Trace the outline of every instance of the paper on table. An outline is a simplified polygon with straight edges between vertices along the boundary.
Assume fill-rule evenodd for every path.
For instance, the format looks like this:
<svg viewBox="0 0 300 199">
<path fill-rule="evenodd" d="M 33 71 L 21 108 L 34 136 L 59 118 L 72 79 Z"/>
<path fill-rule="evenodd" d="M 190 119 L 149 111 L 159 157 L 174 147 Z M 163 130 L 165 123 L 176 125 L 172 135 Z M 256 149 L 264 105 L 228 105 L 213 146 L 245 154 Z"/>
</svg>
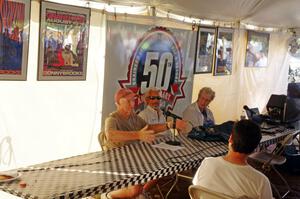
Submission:
<svg viewBox="0 0 300 199">
<path fill-rule="evenodd" d="M 182 146 L 175 146 L 164 143 L 166 142 L 161 142 L 161 143 L 153 145 L 151 146 L 157 148 L 165 149 L 169 150 L 174 151 L 180 150 L 186 148 Z"/>
</svg>

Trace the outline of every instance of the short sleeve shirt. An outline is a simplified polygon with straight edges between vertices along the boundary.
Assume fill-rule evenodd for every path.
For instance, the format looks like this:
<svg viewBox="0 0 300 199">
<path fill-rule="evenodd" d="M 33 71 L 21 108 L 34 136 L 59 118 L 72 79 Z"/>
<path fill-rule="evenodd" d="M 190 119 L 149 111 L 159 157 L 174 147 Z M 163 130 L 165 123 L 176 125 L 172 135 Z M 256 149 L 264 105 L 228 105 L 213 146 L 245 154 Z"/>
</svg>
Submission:
<svg viewBox="0 0 300 199">
<path fill-rule="evenodd" d="M 118 112 L 113 112 L 106 118 L 105 123 L 105 130 L 106 132 L 110 130 L 130 131 L 138 131 L 140 130 L 148 124 L 140 117 L 137 114 L 133 113 L 128 117 L 130 118 L 125 119 L 118 114 Z M 129 142 L 122 143 L 122 145 L 132 143 L 132 141 L 127 141 Z"/>
</svg>

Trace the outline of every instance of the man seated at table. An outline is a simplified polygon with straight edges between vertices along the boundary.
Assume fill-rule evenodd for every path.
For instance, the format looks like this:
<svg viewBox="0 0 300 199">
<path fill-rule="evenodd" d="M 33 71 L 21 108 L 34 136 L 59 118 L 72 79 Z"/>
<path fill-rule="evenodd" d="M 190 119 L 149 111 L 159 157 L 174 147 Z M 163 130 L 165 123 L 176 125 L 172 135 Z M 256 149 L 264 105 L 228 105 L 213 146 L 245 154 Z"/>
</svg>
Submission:
<svg viewBox="0 0 300 199">
<path fill-rule="evenodd" d="M 209 141 L 219 141 L 217 140 L 227 141 L 232 130 L 234 122 L 232 121 L 227 121 L 221 124 L 216 125 L 212 111 L 207 107 L 210 103 L 215 97 L 215 92 L 211 88 L 207 87 L 203 87 L 199 92 L 197 101 L 188 106 L 183 113 L 183 120 L 184 120 L 190 123 L 186 129 L 189 133 L 189 137 Z"/>
<path fill-rule="evenodd" d="M 199 185 L 208 189 L 235 197 L 239 197 L 246 196 L 247 198 L 268 199 L 272 199 L 272 192 L 268 178 L 263 174 L 247 164 L 247 159 L 250 153 L 254 151 L 260 142 L 262 136 L 261 135 L 260 126 L 249 120 L 242 120 L 235 123 L 229 139 L 228 149 L 229 148 L 227 155 L 218 157 L 208 157 L 203 160 L 194 177 L 193 182 L 194 185 Z"/>
<path fill-rule="evenodd" d="M 161 99 L 160 90 L 159 90 L 155 88 L 149 88 L 144 94 L 144 98 L 146 105 L 147 105 L 145 109 L 141 111 L 138 115 L 145 121 L 148 123 L 146 124 L 164 124 L 166 123 L 166 119 L 164 115 L 162 110 L 160 108 L 160 101 Z M 187 127 L 187 123 L 185 121 L 178 119 L 176 119 L 176 128 L 182 131 Z M 169 131 L 165 131 L 164 134 Z"/>
<path fill-rule="evenodd" d="M 189 124 L 190 127 L 189 132 L 192 128 L 200 126 L 209 127 L 210 127 L 214 126 L 215 122 L 214 117 L 212 111 L 207 107 L 210 103 L 215 97 L 215 93 L 211 88 L 207 87 L 203 87 L 199 92 L 197 101 L 193 103 L 186 108 L 183 113 L 183 120 L 188 121 L 190 125 Z"/>
<path fill-rule="evenodd" d="M 137 141 L 142 141 L 150 143 L 155 139 L 155 134 L 166 130 L 172 127 L 172 122 L 165 123 L 159 124 L 148 124 L 140 117 L 134 112 L 134 103 L 136 95 L 129 89 L 121 88 L 116 92 L 114 97 L 117 110 L 109 115 L 109 116 L 105 121 L 105 135 L 107 140 L 106 147 L 110 148 L 124 146 L 122 145 L 133 143 Z M 143 185 L 135 185 L 122 189 L 110 192 L 108 195 L 112 198 L 133 198 L 139 195 L 143 190 Z M 146 183 L 145 187 L 148 187 Z"/>
</svg>

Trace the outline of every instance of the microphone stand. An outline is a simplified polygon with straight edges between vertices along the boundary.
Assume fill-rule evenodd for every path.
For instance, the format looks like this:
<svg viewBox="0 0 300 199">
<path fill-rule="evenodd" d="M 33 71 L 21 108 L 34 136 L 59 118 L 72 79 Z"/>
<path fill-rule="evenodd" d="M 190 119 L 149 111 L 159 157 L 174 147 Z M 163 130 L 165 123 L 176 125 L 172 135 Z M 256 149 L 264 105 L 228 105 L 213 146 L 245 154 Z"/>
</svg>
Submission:
<svg viewBox="0 0 300 199">
<path fill-rule="evenodd" d="M 166 145 L 167 144 L 175 146 L 180 146 L 181 144 L 180 142 L 175 140 L 176 123 L 176 118 L 172 118 L 174 119 L 173 121 L 173 125 L 172 129 L 169 130 L 172 132 L 172 140 L 166 141 Z"/>
</svg>

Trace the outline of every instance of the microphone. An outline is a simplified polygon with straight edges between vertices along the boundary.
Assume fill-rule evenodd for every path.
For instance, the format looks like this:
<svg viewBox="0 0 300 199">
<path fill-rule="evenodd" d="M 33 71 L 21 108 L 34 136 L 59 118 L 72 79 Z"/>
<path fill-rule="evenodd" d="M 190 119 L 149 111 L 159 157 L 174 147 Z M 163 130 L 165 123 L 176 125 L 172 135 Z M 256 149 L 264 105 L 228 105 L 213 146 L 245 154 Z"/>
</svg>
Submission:
<svg viewBox="0 0 300 199">
<path fill-rule="evenodd" d="M 166 117 L 172 117 L 174 119 L 183 119 L 181 117 L 173 113 L 168 110 L 166 111 L 164 111 L 165 118 Z"/>
</svg>

